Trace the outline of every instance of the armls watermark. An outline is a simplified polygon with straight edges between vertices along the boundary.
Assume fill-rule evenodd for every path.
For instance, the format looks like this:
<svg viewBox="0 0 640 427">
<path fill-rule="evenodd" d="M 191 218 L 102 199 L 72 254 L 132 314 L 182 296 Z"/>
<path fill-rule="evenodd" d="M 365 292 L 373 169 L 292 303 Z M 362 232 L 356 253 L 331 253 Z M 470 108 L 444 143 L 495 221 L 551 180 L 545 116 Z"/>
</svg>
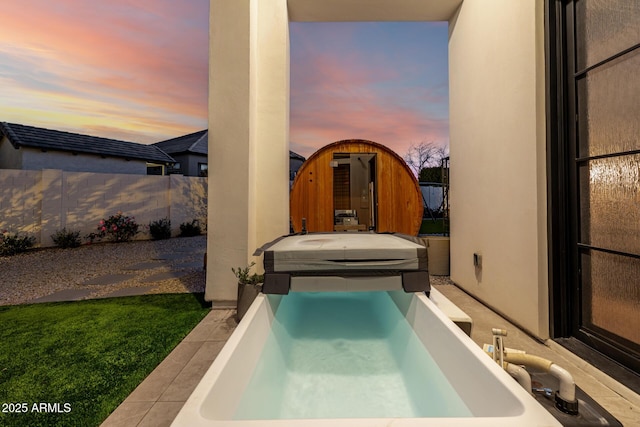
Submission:
<svg viewBox="0 0 640 427">
<path fill-rule="evenodd" d="M 5 413 L 69 413 L 73 410 L 71 404 L 66 402 L 57 402 L 53 403 L 49 402 L 36 402 L 32 403 L 22 402 L 13 402 L 9 403 L 1 403 L 0 412 Z"/>
</svg>

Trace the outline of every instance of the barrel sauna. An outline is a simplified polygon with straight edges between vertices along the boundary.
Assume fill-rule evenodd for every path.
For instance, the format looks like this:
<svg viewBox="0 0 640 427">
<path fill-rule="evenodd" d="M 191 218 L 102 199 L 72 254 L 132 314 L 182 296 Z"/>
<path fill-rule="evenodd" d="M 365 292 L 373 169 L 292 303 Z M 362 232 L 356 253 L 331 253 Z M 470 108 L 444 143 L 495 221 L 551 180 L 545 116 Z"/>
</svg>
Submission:
<svg viewBox="0 0 640 427">
<path fill-rule="evenodd" d="M 386 146 L 375 142 L 364 140 L 342 140 L 323 147 L 310 156 L 300 168 L 293 183 L 290 195 L 290 212 L 293 231 L 298 232 L 302 230 L 302 219 L 306 218 L 306 231 L 311 232 L 356 231 L 397 232 L 417 236 L 422 221 L 423 205 L 421 190 L 415 177 L 402 158 Z"/>
</svg>

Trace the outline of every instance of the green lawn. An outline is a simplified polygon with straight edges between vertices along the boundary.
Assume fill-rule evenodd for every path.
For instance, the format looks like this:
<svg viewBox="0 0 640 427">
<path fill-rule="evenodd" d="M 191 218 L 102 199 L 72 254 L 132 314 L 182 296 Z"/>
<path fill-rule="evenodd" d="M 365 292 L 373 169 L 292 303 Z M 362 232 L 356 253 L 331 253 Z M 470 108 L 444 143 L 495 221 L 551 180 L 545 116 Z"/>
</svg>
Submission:
<svg viewBox="0 0 640 427">
<path fill-rule="evenodd" d="M 444 234 L 444 220 L 441 218 L 436 218 L 435 220 L 431 219 L 424 219 L 423 218 L 419 234 Z"/>
<path fill-rule="evenodd" d="M 98 426 L 173 349 L 210 310 L 201 294 L 168 294 L 69 302 L 0 307 L 0 426 Z"/>
</svg>

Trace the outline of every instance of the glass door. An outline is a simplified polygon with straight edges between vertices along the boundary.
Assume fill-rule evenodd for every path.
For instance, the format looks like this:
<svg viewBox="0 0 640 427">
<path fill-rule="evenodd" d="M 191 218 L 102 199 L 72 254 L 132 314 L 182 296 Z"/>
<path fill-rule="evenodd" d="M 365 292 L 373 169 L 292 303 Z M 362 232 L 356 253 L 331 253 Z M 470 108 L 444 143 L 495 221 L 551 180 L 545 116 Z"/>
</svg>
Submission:
<svg viewBox="0 0 640 427">
<path fill-rule="evenodd" d="M 375 230 L 376 208 L 375 153 L 334 153 L 332 162 L 333 176 L 334 231 L 360 231 Z"/>
<path fill-rule="evenodd" d="M 578 0 L 568 4 L 567 31 L 568 36 L 567 81 L 569 108 L 576 121 L 569 123 L 569 192 L 572 196 L 570 219 L 573 227 L 571 245 L 575 305 L 572 334 L 582 341 L 638 372 L 640 368 L 640 48 L 640 3 L 615 0 Z"/>
</svg>

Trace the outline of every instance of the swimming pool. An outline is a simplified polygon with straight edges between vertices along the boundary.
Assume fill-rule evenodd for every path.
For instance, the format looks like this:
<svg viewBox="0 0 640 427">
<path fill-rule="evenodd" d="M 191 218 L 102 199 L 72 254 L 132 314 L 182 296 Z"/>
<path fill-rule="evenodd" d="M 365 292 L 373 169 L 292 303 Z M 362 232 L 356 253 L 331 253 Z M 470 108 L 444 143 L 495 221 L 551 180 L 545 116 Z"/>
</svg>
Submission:
<svg viewBox="0 0 640 427">
<path fill-rule="evenodd" d="M 423 294 L 407 294 L 402 291 L 350 292 L 291 293 L 287 295 L 260 295 L 175 419 L 173 426 L 386 426 L 391 424 L 395 426 L 559 426 L 558 422 L 506 373 L 488 357 Z"/>
</svg>

